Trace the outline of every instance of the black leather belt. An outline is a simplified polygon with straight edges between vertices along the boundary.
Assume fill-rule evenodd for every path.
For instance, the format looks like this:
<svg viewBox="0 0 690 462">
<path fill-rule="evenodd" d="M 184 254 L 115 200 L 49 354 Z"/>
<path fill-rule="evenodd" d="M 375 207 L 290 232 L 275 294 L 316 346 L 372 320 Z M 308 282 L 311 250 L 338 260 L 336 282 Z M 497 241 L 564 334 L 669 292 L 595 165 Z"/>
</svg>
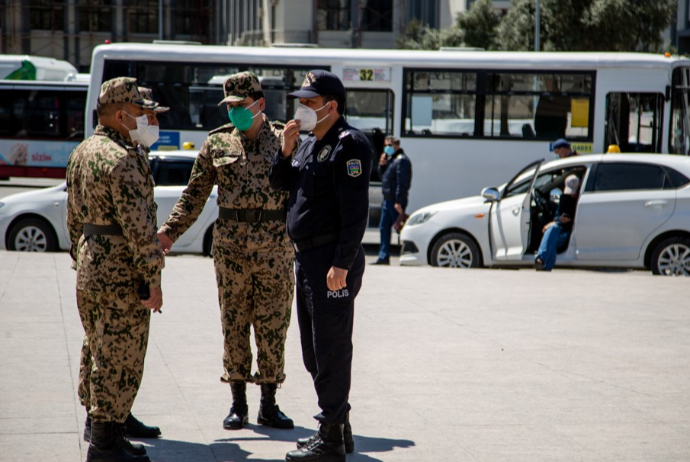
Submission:
<svg viewBox="0 0 690 462">
<path fill-rule="evenodd" d="M 297 242 L 293 242 L 293 246 L 296 252 L 300 252 L 314 248 L 337 242 L 339 239 L 339 233 L 331 233 L 329 234 L 320 235 L 309 239 L 304 240 Z"/>
<path fill-rule="evenodd" d="M 232 209 L 221 207 L 219 207 L 219 218 L 239 222 L 254 222 L 277 221 L 286 221 L 286 209 L 277 210 L 255 209 Z"/>
<path fill-rule="evenodd" d="M 109 235 L 118 236 L 123 235 L 122 227 L 118 224 L 99 225 L 88 223 L 84 223 L 83 228 L 83 235 Z"/>
</svg>

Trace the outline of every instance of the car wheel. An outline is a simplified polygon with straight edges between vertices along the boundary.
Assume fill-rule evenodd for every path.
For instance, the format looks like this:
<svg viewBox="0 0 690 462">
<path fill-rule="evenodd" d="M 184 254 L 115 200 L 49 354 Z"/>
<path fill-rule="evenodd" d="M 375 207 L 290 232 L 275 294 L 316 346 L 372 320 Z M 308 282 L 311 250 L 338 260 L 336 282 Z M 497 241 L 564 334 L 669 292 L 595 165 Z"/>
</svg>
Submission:
<svg viewBox="0 0 690 462">
<path fill-rule="evenodd" d="M 651 260 L 651 267 L 653 274 L 667 276 L 690 276 L 690 239 L 682 237 L 674 237 L 663 240 L 654 250 Z"/>
<path fill-rule="evenodd" d="M 13 226 L 9 232 L 8 245 L 9 250 L 28 252 L 53 252 L 57 250 L 57 240 L 54 232 L 50 225 L 43 220 L 35 218 L 27 218 L 20 221 Z"/>
<path fill-rule="evenodd" d="M 465 234 L 456 232 L 447 234 L 441 237 L 433 246 L 431 256 L 431 265 L 434 266 L 454 268 L 474 268 L 480 266 L 480 254 L 477 246 L 471 238 Z"/>
</svg>

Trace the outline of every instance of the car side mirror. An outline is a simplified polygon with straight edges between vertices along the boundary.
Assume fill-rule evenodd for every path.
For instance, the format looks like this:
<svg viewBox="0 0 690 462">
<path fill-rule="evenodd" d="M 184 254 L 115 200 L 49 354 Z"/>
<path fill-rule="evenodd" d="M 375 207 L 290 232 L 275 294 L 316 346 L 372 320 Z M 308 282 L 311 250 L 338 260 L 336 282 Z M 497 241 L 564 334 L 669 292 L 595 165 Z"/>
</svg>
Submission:
<svg viewBox="0 0 690 462">
<path fill-rule="evenodd" d="M 554 203 L 559 203 L 562 193 L 561 189 L 557 188 L 553 188 L 550 192 L 550 201 Z"/>
<path fill-rule="evenodd" d="M 499 191 L 495 188 L 488 187 L 490 188 L 484 188 L 481 193 L 482 197 L 491 202 L 495 202 L 499 201 L 500 197 Z"/>
</svg>

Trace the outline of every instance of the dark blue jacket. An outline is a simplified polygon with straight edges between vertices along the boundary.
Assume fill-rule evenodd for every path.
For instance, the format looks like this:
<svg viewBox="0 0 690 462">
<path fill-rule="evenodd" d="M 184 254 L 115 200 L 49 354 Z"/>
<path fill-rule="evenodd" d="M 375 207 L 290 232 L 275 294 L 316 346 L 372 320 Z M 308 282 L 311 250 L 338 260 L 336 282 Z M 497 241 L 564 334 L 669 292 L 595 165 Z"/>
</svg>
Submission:
<svg viewBox="0 0 690 462">
<path fill-rule="evenodd" d="M 382 188 L 384 199 L 393 201 L 402 205 L 402 209 L 406 209 L 408 202 L 408 193 L 411 185 L 412 171 L 411 162 L 402 149 L 398 149 L 389 159 L 385 166 L 378 165 L 379 174 L 382 181 Z"/>
<path fill-rule="evenodd" d="M 306 138 L 293 158 L 282 158 L 280 148 L 275 154 L 269 173 L 269 181 L 272 188 L 290 192 L 288 207 L 287 224 L 288 235 L 296 243 L 321 235 L 337 233 L 339 237 L 332 266 L 349 270 L 355 259 L 364 234 L 368 218 L 368 192 L 373 156 L 373 150 L 366 136 L 341 118 L 319 141 L 312 133 Z"/>
</svg>

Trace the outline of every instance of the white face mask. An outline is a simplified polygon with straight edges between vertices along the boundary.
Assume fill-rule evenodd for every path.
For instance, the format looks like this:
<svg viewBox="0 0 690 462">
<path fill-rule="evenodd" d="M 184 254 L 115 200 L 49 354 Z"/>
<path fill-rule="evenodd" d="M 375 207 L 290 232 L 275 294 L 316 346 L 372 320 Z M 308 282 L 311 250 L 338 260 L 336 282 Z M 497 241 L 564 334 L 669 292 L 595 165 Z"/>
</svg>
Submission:
<svg viewBox="0 0 690 462">
<path fill-rule="evenodd" d="M 128 131 L 133 142 L 137 142 L 145 147 L 151 147 L 159 138 L 159 126 L 149 125 L 147 116 L 145 115 L 135 117 L 125 111 L 122 112 L 135 119 L 137 124 L 137 129 Z"/>
<path fill-rule="evenodd" d="M 325 105 L 320 108 L 315 110 L 308 107 L 302 104 L 299 105 L 295 113 L 294 118 L 296 120 L 300 120 L 302 130 L 311 131 L 321 122 L 327 118 L 328 114 L 322 118 L 317 120 L 318 116 L 316 112 L 321 110 L 326 107 L 330 103 L 326 103 Z"/>
</svg>

